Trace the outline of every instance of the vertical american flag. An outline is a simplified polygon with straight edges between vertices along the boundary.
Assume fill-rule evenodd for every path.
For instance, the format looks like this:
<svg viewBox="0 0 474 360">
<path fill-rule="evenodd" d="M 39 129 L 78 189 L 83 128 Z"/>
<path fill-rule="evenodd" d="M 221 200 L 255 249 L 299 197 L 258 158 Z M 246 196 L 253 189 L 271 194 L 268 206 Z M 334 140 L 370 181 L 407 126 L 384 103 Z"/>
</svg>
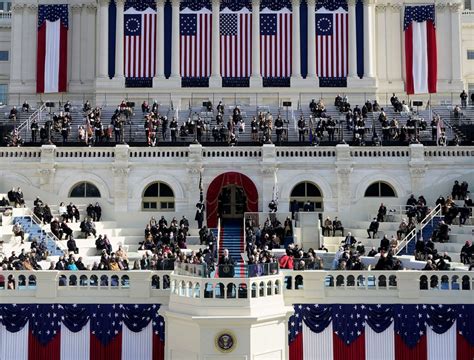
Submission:
<svg viewBox="0 0 474 360">
<path fill-rule="evenodd" d="M 345 9 L 340 8 L 335 11 L 331 11 L 321 8 L 316 13 L 316 58 L 317 76 L 322 77 L 334 78 L 341 77 L 346 77 L 348 70 L 348 13 Z"/>
<path fill-rule="evenodd" d="M 267 8 L 263 9 L 260 14 L 260 51 L 261 73 L 262 77 L 271 77 L 282 78 L 291 76 L 292 52 L 292 11 L 285 7 L 279 10 L 271 10 Z"/>
<path fill-rule="evenodd" d="M 222 77 L 249 77 L 251 74 L 252 25 L 252 15 L 250 10 L 244 7 L 238 11 L 232 11 L 226 7 L 220 14 L 220 29 L 221 73 Z"/>
<path fill-rule="evenodd" d="M 131 8 L 127 9 L 124 13 L 124 29 L 125 73 L 125 77 L 130 78 L 149 78 L 155 76 L 156 32 L 156 11 L 149 7 L 142 11 Z"/>
<path fill-rule="evenodd" d="M 194 78 L 209 77 L 211 72 L 211 58 L 212 36 L 212 12 L 208 9 L 204 7 L 196 11 L 186 8 L 180 12 L 180 58 L 181 76 Z"/>
</svg>

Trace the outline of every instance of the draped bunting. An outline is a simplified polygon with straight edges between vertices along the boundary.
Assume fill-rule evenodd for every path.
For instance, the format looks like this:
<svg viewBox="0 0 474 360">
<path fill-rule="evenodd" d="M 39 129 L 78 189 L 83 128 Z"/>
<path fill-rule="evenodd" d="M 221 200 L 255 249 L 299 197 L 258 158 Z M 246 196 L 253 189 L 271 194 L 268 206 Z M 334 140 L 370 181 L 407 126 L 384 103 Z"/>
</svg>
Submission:
<svg viewBox="0 0 474 360">
<path fill-rule="evenodd" d="M 288 327 L 290 360 L 315 359 L 455 359 L 472 359 L 474 352 L 474 305 L 419 304 L 294 304 L 294 313 L 290 318 Z"/>
<path fill-rule="evenodd" d="M 217 216 L 218 198 L 223 187 L 232 184 L 243 188 L 244 191 L 247 198 L 247 205 L 246 212 L 258 212 L 258 192 L 255 185 L 249 177 L 240 173 L 234 172 L 228 172 L 223 174 L 222 174 L 215 178 L 208 187 L 206 199 L 207 203 L 206 205 L 207 213 L 207 225 L 209 228 L 213 228 L 217 227 Z"/>
<path fill-rule="evenodd" d="M 42 359 L 46 360 L 65 359 L 133 359 L 133 354 L 143 355 L 141 359 L 160 360 L 164 358 L 164 320 L 158 313 L 160 305 L 151 304 L 11 304 L 0 304 L 0 359 L 12 359 L 12 353 L 6 353 L 4 349 L 11 349 L 20 344 L 24 344 L 25 352 L 21 354 L 15 355 L 14 359 Z"/>
<path fill-rule="evenodd" d="M 220 9 L 222 10 L 226 8 L 227 8 L 232 11 L 238 11 L 244 8 L 249 9 L 247 10 L 252 11 L 252 4 L 250 0 L 221 0 L 220 5 Z"/>
</svg>

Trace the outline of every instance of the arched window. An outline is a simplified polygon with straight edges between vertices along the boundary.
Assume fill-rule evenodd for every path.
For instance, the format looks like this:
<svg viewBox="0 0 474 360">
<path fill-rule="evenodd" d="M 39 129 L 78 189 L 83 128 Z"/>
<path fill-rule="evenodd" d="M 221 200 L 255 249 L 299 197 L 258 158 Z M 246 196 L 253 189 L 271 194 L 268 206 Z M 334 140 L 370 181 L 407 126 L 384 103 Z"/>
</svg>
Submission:
<svg viewBox="0 0 474 360">
<path fill-rule="evenodd" d="M 293 201 L 296 201 L 300 210 L 303 210 L 304 204 L 309 201 L 311 210 L 316 211 L 323 211 L 323 197 L 321 192 L 319 188 L 313 183 L 308 181 L 304 181 L 296 185 L 291 192 L 290 199 L 290 212 L 291 210 Z"/>
<path fill-rule="evenodd" d="M 397 197 L 396 193 L 392 186 L 385 182 L 379 181 L 374 183 L 373 183 L 366 189 L 364 197 Z"/>
<path fill-rule="evenodd" d="M 173 190 L 166 184 L 161 182 L 156 182 L 147 186 L 143 194 L 142 203 L 142 209 L 146 211 L 174 211 L 175 206 L 175 202 Z"/>
<path fill-rule="evenodd" d="M 101 196 L 99 189 L 93 184 L 89 182 L 84 181 L 75 185 L 71 190 L 69 196 L 71 198 L 100 198 Z"/>
</svg>

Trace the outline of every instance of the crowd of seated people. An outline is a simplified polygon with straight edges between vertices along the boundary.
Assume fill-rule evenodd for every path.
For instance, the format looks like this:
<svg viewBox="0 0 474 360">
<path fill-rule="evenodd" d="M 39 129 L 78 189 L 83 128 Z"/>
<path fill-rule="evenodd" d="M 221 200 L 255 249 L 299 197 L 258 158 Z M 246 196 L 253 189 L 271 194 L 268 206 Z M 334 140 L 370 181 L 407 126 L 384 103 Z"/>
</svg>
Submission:
<svg viewBox="0 0 474 360">
<path fill-rule="evenodd" d="M 292 235 L 293 231 L 291 218 L 286 218 L 284 223 L 282 224 L 274 214 L 270 214 L 263 224 L 257 225 L 256 221 L 251 217 L 247 218 L 245 223 L 246 239 L 246 250 L 249 257 L 257 249 L 267 249 L 269 250 L 282 248 L 284 238 Z"/>
<path fill-rule="evenodd" d="M 17 255 L 16 251 L 12 251 L 9 257 L 6 256 L 2 257 L 0 255 L 0 268 L 3 270 L 40 270 L 42 269 L 39 262 L 46 260 L 48 254 L 46 245 L 43 241 L 39 241 L 34 237 L 30 243 L 30 248 L 28 251 L 24 248 L 21 249 L 20 254 Z"/>
<path fill-rule="evenodd" d="M 344 227 L 341 220 L 336 216 L 332 221 L 330 217 L 326 218 L 323 224 L 323 236 L 331 236 L 331 233 L 333 237 L 335 236 L 337 232 L 341 232 L 341 236 L 344 236 Z"/>
<path fill-rule="evenodd" d="M 8 205 L 11 205 L 17 208 L 19 207 L 23 207 L 25 206 L 25 202 L 23 193 L 20 187 L 16 188 L 18 189 L 12 188 L 12 190 L 8 191 L 7 196 L 9 203 Z"/>
<path fill-rule="evenodd" d="M 189 231 L 189 221 L 184 215 L 179 222 L 174 216 L 168 226 L 168 222 L 163 216 L 157 221 L 153 216 L 146 225 L 144 232 L 144 241 L 140 243 L 139 250 L 147 250 L 153 252 L 161 246 L 164 245 L 169 246 L 174 245 L 178 248 L 183 249 L 187 249 L 186 241 Z"/>
</svg>

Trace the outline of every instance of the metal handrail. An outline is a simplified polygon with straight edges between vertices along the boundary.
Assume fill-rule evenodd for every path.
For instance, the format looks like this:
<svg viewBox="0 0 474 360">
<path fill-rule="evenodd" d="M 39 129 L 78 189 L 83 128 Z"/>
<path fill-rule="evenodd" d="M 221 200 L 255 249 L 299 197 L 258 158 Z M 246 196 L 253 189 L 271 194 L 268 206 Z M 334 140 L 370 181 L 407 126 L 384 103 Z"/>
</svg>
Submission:
<svg viewBox="0 0 474 360">
<path fill-rule="evenodd" d="M 435 208 L 430 211 L 427 215 L 419 224 L 419 226 L 416 226 L 413 230 L 408 233 L 400 243 L 398 248 L 397 255 L 407 246 L 409 242 L 413 240 L 417 235 L 418 232 L 423 230 L 429 222 L 430 221 L 441 212 L 441 204 L 438 204 Z"/>
<path fill-rule="evenodd" d="M 51 232 L 51 230 L 48 231 L 43 228 L 43 224 L 41 220 L 28 208 L 27 215 L 25 216 L 29 216 L 31 220 L 31 223 L 35 222 L 34 223 L 39 226 L 42 231 L 55 242 L 55 246 L 56 246 L 62 250 L 65 251 L 65 250 L 61 243 L 59 238 Z"/>
<path fill-rule="evenodd" d="M 22 123 L 17 127 L 17 131 L 19 132 L 25 128 L 28 129 L 30 126 L 31 122 L 35 119 L 39 120 L 38 121 L 38 124 L 41 120 L 41 115 L 42 113 L 46 108 L 45 104 L 43 104 L 38 108 Z"/>
<path fill-rule="evenodd" d="M 218 218 L 217 236 L 217 243 L 216 247 L 217 253 L 217 257 L 216 261 L 219 257 L 220 246 L 221 230 L 221 220 L 222 219 Z"/>
</svg>

